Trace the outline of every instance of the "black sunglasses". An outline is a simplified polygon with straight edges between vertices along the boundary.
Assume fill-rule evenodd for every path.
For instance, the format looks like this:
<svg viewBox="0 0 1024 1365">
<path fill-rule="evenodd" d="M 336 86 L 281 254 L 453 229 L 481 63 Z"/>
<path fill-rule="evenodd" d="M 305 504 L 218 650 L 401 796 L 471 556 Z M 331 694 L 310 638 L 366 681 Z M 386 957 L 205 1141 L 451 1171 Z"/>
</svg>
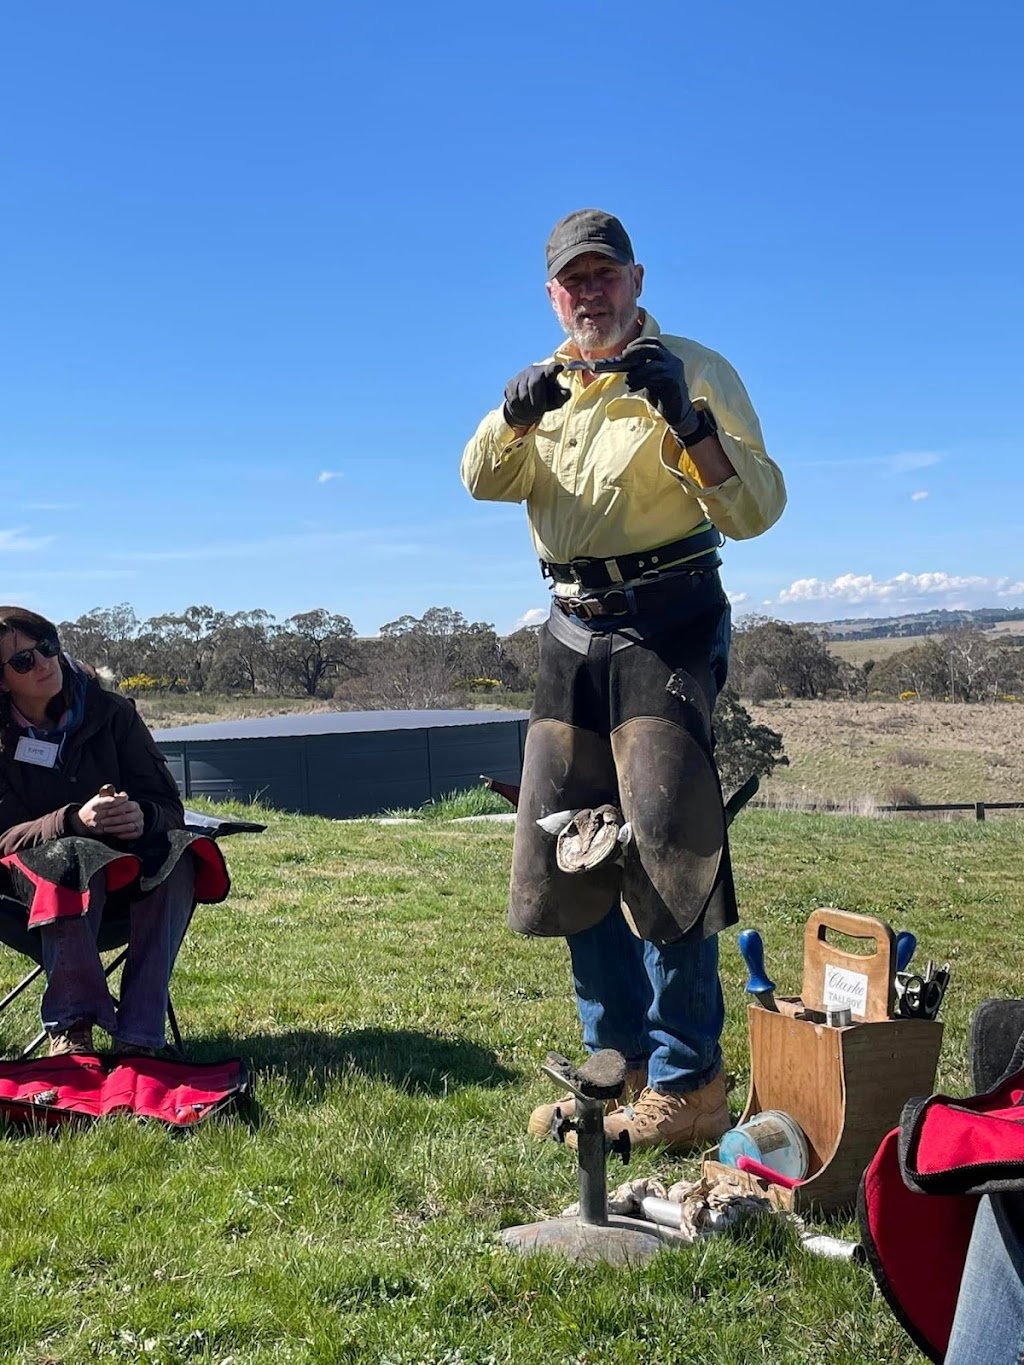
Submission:
<svg viewBox="0 0 1024 1365">
<path fill-rule="evenodd" d="M 24 675 L 30 672 L 34 666 L 34 654 L 38 653 L 41 658 L 52 659 L 60 653 L 60 645 L 57 637 L 47 637 L 40 640 L 33 646 L 14 653 L 3 666 L 12 668 L 16 673 Z"/>
</svg>

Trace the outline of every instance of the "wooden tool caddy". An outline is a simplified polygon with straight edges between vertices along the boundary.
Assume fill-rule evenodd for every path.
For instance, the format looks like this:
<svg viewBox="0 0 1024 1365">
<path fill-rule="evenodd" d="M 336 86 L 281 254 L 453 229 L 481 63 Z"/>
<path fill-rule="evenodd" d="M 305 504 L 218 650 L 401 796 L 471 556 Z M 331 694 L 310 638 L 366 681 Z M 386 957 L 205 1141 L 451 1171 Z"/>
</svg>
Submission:
<svg viewBox="0 0 1024 1365">
<path fill-rule="evenodd" d="M 873 917 L 832 908 L 820 908 L 806 922 L 802 997 L 777 999 L 778 1013 L 752 1004 L 748 1010 L 751 1068 L 750 1090 L 740 1124 L 767 1110 L 783 1110 L 801 1126 L 809 1147 L 809 1168 L 805 1181 L 790 1191 L 719 1162 L 717 1146 L 704 1156 L 703 1176 L 736 1184 L 737 1191 L 767 1197 L 777 1206 L 794 1210 L 840 1211 L 854 1206 L 861 1176 L 886 1133 L 896 1126 L 907 1099 L 932 1093 L 943 1031 L 941 1021 L 895 1017 L 895 937 L 890 926 Z M 826 938 L 829 929 L 855 939 L 874 940 L 873 953 L 846 953 Z M 851 1025 L 833 1028 L 825 1022 L 827 1002 L 853 1002 Z"/>
</svg>

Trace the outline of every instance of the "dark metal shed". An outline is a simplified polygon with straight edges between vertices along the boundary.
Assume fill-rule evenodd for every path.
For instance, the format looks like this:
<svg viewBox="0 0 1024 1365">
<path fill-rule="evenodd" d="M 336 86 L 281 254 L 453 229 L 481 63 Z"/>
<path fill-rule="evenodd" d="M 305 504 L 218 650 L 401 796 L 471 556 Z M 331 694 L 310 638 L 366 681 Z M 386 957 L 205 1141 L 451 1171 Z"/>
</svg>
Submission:
<svg viewBox="0 0 1024 1365">
<path fill-rule="evenodd" d="M 177 727 L 153 732 L 185 800 L 201 795 L 212 799 L 255 800 L 274 808 L 338 818 L 376 814 L 388 809 L 418 807 L 428 800 L 478 785 L 481 773 L 513 784 L 520 781 L 528 712 L 422 710 L 303 713 Z"/>
</svg>

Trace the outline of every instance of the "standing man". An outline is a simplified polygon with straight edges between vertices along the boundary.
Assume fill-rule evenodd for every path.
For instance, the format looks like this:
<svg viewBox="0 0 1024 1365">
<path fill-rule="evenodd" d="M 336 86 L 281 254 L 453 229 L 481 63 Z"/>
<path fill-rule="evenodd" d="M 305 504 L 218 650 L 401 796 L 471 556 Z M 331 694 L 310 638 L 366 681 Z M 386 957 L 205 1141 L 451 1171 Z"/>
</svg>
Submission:
<svg viewBox="0 0 1024 1365">
<path fill-rule="evenodd" d="M 633 1105 L 607 1116 L 609 1135 L 628 1130 L 633 1146 L 685 1146 L 717 1139 L 730 1125 L 719 1042 L 724 1020 L 716 934 L 737 920 L 721 790 L 712 756 L 711 712 L 728 667 L 729 607 L 718 577 L 720 533 L 739 540 L 759 535 L 780 517 L 786 496 L 781 472 L 765 452 L 758 420 L 739 377 L 722 357 L 692 341 L 666 334 L 638 303 L 645 273 L 618 218 L 589 208 L 560 220 L 547 242 L 547 294 L 568 340 L 550 359 L 524 369 L 507 384 L 504 404 L 485 417 L 462 457 L 462 480 L 474 498 L 525 503 L 542 573 L 554 587 L 551 614 L 541 632 L 540 670 L 526 748 L 513 854 L 509 920 L 519 934 L 567 937 L 585 1047 L 618 1049 L 627 1060 Z M 529 1131 L 546 1136 L 555 1106 L 546 1104 L 531 1115 Z"/>
</svg>

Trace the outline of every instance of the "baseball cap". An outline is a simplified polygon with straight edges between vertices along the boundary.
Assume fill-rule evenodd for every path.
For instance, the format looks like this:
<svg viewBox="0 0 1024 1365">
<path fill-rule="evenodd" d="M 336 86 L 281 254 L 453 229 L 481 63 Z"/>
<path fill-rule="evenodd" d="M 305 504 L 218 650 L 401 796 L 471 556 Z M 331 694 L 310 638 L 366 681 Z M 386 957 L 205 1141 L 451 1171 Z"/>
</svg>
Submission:
<svg viewBox="0 0 1024 1365">
<path fill-rule="evenodd" d="M 548 279 L 552 279 L 574 258 L 588 252 L 603 254 L 623 264 L 633 264 L 634 256 L 631 241 L 619 219 L 609 213 L 596 209 L 584 209 L 572 213 L 558 222 L 550 234 L 546 248 L 547 269 Z"/>
</svg>

